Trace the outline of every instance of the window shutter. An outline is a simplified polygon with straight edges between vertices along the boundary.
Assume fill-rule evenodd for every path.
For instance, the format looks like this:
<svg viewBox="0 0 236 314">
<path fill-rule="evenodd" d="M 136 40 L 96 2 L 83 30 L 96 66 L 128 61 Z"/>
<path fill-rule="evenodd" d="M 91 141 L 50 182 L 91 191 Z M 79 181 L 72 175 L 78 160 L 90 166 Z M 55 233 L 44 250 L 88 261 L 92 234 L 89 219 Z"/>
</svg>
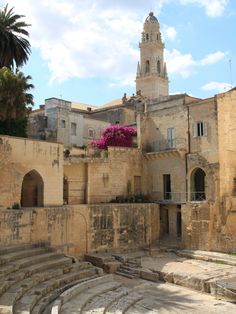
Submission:
<svg viewBox="0 0 236 314">
<path fill-rule="evenodd" d="M 208 123 L 206 122 L 204 122 L 203 125 L 203 136 L 207 136 Z"/>
</svg>

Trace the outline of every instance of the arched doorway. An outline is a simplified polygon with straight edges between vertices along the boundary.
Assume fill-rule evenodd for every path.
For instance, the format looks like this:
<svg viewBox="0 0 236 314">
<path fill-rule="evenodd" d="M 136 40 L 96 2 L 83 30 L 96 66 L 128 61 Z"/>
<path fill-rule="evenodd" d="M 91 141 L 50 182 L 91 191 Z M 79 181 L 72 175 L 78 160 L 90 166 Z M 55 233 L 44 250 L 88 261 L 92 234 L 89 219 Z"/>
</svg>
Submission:
<svg viewBox="0 0 236 314">
<path fill-rule="evenodd" d="M 21 206 L 24 207 L 36 207 L 43 206 L 43 195 L 44 185 L 43 180 L 41 176 L 36 170 L 32 170 L 25 175 L 23 179 L 22 185 L 21 196 Z"/>
<path fill-rule="evenodd" d="M 206 199 L 205 188 L 205 179 L 206 175 L 204 171 L 200 168 L 196 168 L 192 173 L 191 180 L 191 200 L 194 201 L 202 201 Z"/>
</svg>

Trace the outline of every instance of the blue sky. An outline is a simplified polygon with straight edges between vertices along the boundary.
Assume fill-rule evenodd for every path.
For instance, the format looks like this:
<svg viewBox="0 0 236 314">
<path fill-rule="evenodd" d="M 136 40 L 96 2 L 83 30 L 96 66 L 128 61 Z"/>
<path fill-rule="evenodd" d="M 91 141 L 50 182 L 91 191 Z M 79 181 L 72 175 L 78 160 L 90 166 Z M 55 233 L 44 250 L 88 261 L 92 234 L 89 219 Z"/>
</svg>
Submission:
<svg viewBox="0 0 236 314">
<path fill-rule="evenodd" d="M 57 97 L 73 101 L 93 104 L 98 106 L 117 98 L 121 98 L 125 91 L 129 96 L 136 91 L 134 83 L 139 52 L 138 44 L 142 30 L 143 22 L 150 11 L 154 12 L 160 23 L 162 35 L 166 45 L 165 55 L 170 82 L 170 93 L 186 92 L 191 95 L 204 98 L 226 90 L 235 85 L 236 73 L 236 42 L 235 38 L 236 20 L 236 2 L 232 0 L 145 0 L 40 0 L 8 0 L 9 6 L 13 6 L 16 13 L 25 15 L 25 21 L 32 25 L 29 29 L 32 52 L 28 63 L 22 70 L 33 77 L 35 108 L 44 103 L 44 98 Z M 0 0 L 1 6 L 5 5 L 5 1 Z M 230 63 L 231 59 L 232 79 L 230 72 Z"/>
</svg>

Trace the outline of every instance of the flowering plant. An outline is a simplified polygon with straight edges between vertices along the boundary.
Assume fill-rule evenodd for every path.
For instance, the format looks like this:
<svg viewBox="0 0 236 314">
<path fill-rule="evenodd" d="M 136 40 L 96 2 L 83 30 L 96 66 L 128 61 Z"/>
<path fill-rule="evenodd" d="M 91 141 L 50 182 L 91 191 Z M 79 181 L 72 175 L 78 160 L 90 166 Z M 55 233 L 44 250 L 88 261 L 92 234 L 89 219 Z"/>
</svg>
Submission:
<svg viewBox="0 0 236 314">
<path fill-rule="evenodd" d="M 90 145 L 99 149 L 107 149 L 108 146 L 130 147 L 132 147 L 133 141 L 133 137 L 137 135 L 137 132 L 135 128 L 124 126 L 114 125 L 106 128 L 103 132 L 99 140 L 90 142 Z"/>
</svg>

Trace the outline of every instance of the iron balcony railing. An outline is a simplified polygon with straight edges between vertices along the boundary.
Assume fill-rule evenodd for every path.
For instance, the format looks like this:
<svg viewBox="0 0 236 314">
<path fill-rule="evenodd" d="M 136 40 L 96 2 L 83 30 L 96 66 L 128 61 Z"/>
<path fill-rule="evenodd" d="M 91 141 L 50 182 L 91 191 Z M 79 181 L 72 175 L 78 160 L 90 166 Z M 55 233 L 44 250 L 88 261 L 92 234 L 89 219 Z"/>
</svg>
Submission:
<svg viewBox="0 0 236 314">
<path fill-rule="evenodd" d="M 174 139 L 170 139 L 160 140 L 154 141 L 147 145 L 146 148 L 146 152 L 157 152 L 173 150 L 177 150 L 186 149 L 186 139 L 184 138 L 176 138 Z"/>
<path fill-rule="evenodd" d="M 204 191 L 198 191 L 189 193 L 185 192 L 172 192 L 154 191 L 156 192 L 152 192 L 151 196 L 153 201 L 156 201 L 162 203 L 185 203 L 189 201 L 197 201 L 195 202 L 204 201 L 206 198 L 206 196 Z"/>
</svg>

